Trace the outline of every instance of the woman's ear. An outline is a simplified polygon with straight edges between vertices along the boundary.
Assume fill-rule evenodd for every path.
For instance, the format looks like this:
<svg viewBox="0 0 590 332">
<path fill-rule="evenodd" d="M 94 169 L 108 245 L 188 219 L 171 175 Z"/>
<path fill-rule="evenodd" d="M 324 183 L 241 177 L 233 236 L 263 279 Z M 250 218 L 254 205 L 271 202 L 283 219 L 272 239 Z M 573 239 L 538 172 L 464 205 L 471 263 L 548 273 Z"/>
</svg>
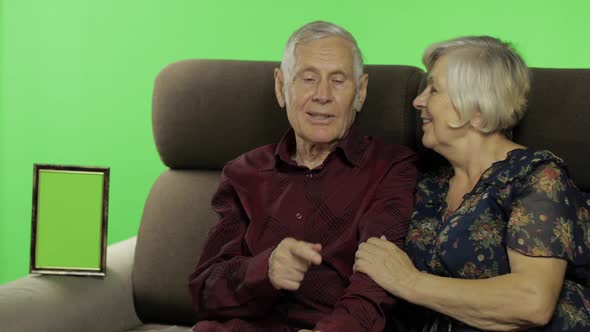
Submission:
<svg viewBox="0 0 590 332">
<path fill-rule="evenodd" d="M 480 129 L 480 130 L 484 127 L 485 123 L 483 116 L 481 112 L 482 111 L 476 111 L 475 113 L 470 120 L 469 123 L 473 128 Z"/>
</svg>

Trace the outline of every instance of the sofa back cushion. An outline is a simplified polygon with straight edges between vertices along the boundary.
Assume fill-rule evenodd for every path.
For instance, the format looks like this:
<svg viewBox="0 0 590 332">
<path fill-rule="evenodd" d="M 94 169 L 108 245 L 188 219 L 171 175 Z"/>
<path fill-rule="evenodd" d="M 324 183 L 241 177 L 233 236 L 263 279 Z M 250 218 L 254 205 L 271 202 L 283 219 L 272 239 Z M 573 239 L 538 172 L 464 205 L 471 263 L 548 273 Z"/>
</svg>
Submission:
<svg viewBox="0 0 590 332">
<path fill-rule="evenodd" d="M 156 80 L 153 96 L 152 116 L 154 135 L 159 154 L 164 164 L 173 169 L 221 169 L 226 162 L 249 150 L 262 145 L 278 141 L 288 127 L 285 110 L 280 108 L 275 98 L 273 71 L 280 64 L 276 62 L 220 60 L 185 60 L 173 64 L 163 69 Z M 415 114 L 411 104 L 425 75 L 419 68 L 408 66 L 382 65 L 370 65 L 365 67 L 369 77 L 367 99 L 358 120 L 362 131 L 389 141 L 414 146 L 416 142 L 415 135 Z"/>
<path fill-rule="evenodd" d="M 531 91 L 529 97 L 528 109 L 525 117 L 515 129 L 514 134 L 514 140 L 519 143 L 532 148 L 541 149 L 548 149 L 565 160 L 569 167 L 570 174 L 578 187 L 585 192 L 590 192 L 590 158 L 588 146 L 590 142 L 590 69 L 556 69 L 534 68 L 531 71 Z"/>
<path fill-rule="evenodd" d="M 138 315 L 145 322 L 189 325 L 194 322 L 188 286 L 188 276 L 197 262 L 209 228 L 216 219 L 210 207 L 211 198 L 218 185 L 219 172 L 226 162 L 255 147 L 277 141 L 288 128 L 285 111 L 278 106 L 274 93 L 273 69 L 278 66 L 277 62 L 214 60 L 186 60 L 167 66 L 157 77 L 154 88 L 152 113 L 154 136 L 161 159 L 170 169 L 164 172 L 155 183 L 146 202 L 137 241 L 133 279 L 135 303 Z M 368 97 L 358 120 L 361 131 L 393 142 L 416 147 L 416 115 L 411 105 L 424 75 L 420 69 L 408 66 L 372 65 L 365 68 L 369 75 Z"/>
<path fill-rule="evenodd" d="M 147 199 L 137 240 L 133 272 L 133 283 L 136 312 L 142 321 L 152 323 L 166 323 L 172 325 L 191 325 L 194 320 L 188 288 L 188 276 L 192 271 L 207 235 L 208 230 L 215 218 L 210 206 L 211 198 L 218 184 L 219 171 L 167 170 L 156 181 Z"/>
</svg>

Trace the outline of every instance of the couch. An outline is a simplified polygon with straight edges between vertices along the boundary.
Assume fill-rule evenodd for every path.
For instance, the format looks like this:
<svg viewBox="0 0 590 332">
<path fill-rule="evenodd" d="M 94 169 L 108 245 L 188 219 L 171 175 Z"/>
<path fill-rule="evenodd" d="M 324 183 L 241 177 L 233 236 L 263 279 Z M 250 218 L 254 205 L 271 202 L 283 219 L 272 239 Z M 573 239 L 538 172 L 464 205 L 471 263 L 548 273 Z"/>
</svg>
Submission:
<svg viewBox="0 0 590 332">
<path fill-rule="evenodd" d="M 105 278 L 42 275 L 26 277 L 0 286 L 0 331 L 53 332 L 83 331 L 91 332 L 139 331 L 165 328 L 171 325 L 190 327 L 194 323 L 187 278 L 197 261 L 209 227 L 216 219 L 210 207 L 210 199 L 218 184 L 218 177 L 224 164 L 244 152 L 259 145 L 277 141 L 288 127 L 285 112 L 277 105 L 273 91 L 273 68 L 279 65 L 274 62 L 217 60 L 185 60 L 170 65 L 162 70 L 155 82 L 152 114 L 155 142 L 162 161 L 168 167 L 155 182 L 146 202 L 137 236 L 107 247 L 107 274 Z M 527 116 L 514 132 L 514 139 L 521 144 L 535 148 L 547 148 L 564 158 L 570 167 L 570 172 L 576 184 L 584 191 L 590 191 L 590 150 L 586 147 L 590 139 L 590 69 L 550 69 L 534 68 L 532 72 L 532 87 Z M 407 145 L 418 151 L 422 169 L 440 166 L 441 158 L 420 146 L 421 133 L 412 101 L 420 90 L 425 74 L 421 69 L 410 66 L 386 65 L 367 65 L 366 70 L 370 76 L 367 100 L 358 120 L 361 131 L 391 142 Z"/>
</svg>

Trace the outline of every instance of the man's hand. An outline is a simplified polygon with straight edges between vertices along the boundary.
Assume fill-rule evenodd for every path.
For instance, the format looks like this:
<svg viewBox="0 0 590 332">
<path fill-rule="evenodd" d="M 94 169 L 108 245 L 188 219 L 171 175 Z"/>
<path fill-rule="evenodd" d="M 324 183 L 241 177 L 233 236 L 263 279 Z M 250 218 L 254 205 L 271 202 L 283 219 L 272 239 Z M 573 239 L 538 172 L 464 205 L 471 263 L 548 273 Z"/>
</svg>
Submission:
<svg viewBox="0 0 590 332">
<path fill-rule="evenodd" d="M 317 243 L 315 244 L 296 240 L 292 238 L 284 238 L 272 252 L 269 259 L 269 269 L 268 273 L 270 281 L 274 288 L 279 290 L 282 289 L 293 291 L 299 288 L 306 272 L 312 264 L 317 265 L 321 264 L 322 260 L 320 253 L 322 246 Z"/>
</svg>

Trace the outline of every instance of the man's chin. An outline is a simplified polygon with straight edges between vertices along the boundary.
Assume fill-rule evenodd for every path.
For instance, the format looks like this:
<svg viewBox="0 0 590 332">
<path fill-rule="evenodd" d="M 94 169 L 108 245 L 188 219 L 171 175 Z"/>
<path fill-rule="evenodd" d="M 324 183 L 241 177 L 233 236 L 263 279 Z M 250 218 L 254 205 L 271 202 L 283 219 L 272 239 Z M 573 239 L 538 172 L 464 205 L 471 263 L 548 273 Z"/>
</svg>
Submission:
<svg viewBox="0 0 590 332">
<path fill-rule="evenodd" d="M 327 145 L 335 143 L 339 141 L 341 139 L 334 135 L 318 135 L 314 136 L 309 136 L 308 139 L 305 139 L 306 142 L 310 144 L 319 145 Z"/>
<path fill-rule="evenodd" d="M 298 135 L 305 143 L 317 145 L 331 144 L 339 141 L 343 138 L 339 134 L 329 130 L 311 130 L 301 133 L 304 135 Z"/>
</svg>

